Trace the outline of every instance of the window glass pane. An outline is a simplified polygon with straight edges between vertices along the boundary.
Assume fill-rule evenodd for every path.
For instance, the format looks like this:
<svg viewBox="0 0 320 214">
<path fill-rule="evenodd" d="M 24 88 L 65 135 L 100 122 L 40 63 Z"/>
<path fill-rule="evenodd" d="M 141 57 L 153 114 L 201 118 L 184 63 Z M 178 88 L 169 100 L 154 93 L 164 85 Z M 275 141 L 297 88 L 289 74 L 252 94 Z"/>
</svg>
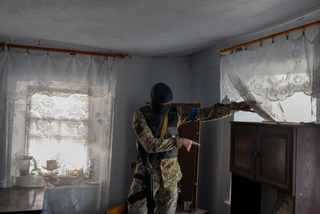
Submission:
<svg viewBox="0 0 320 214">
<path fill-rule="evenodd" d="M 28 141 L 27 145 L 29 154 L 33 156 L 38 161 L 40 166 L 46 166 L 46 161 L 52 159 L 58 160 L 60 166 L 59 173 L 62 174 L 69 169 L 82 169 L 86 170 L 88 159 L 88 151 L 87 147 L 88 139 L 89 99 L 87 95 L 81 94 L 73 94 L 61 93 L 61 96 L 51 96 L 53 97 L 38 93 L 30 97 L 28 123 Z"/>
<path fill-rule="evenodd" d="M 87 137 L 88 129 L 87 122 L 85 121 L 59 121 L 37 120 L 30 120 L 29 131 L 29 137 L 34 137 L 46 139 L 51 138 L 63 139 L 65 137 L 74 137 L 74 139 L 82 138 L 86 138 Z"/>
<path fill-rule="evenodd" d="M 282 113 L 280 110 L 281 110 L 285 112 L 287 119 L 288 117 L 288 122 L 292 122 L 311 121 L 316 121 L 316 115 L 314 114 L 316 111 L 316 103 L 315 101 L 311 99 L 311 97 L 306 95 L 302 92 L 297 92 L 290 97 L 289 97 L 285 100 L 280 102 L 281 107 L 278 112 L 280 112 L 278 114 Z"/>
<path fill-rule="evenodd" d="M 285 99 L 280 101 L 270 102 L 272 104 L 268 107 L 272 110 L 272 113 L 277 117 L 275 118 L 280 118 L 282 122 L 293 122 L 312 121 L 316 121 L 316 116 L 317 108 L 316 103 L 317 99 L 315 98 L 311 99 L 311 97 L 307 95 L 302 92 L 296 92 L 291 96 Z M 235 114 L 234 119 L 236 121 L 249 121 L 260 122 L 265 120 L 257 114 L 253 114 L 249 112 L 240 111 Z M 241 99 L 237 100 L 237 102 L 244 101 Z"/>
<path fill-rule="evenodd" d="M 30 114 L 31 118 L 37 118 L 56 119 L 63 120 L 63 119 L 86 120 L 88 117 L 88 96 L 81 94 L 75 94 L 69 95 L 62 92 L 60 97 L 56 96 L 50 97 L 46 95 L 38 94 L 33 95 L 31 99 L 30 106 Z"/>
<path fill-rule="evenodd" d="M 238 111 L 234 116 L 234 121 L 238 121 L 255 122 L 262 122 L 263 120 L 263 118 L 259 116 L 259 115 L 255 113 L 242 111 Z M 244 100 L 241 98 L 237 100 L 236 101 L 236 102 L 240 102 Z"/>
</svg>

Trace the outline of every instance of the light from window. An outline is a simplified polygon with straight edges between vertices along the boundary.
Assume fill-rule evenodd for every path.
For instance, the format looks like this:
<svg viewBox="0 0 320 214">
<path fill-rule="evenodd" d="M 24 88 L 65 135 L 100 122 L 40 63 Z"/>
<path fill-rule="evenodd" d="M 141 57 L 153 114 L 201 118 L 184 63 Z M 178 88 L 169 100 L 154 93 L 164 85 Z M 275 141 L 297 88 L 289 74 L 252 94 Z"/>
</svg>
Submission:
<svg viewBox="0 0 320 214">
<path fill-rule="evenodd" d="M 87 146 L 88 140 L 89 98 L 86 94 L 71 94 L 61 93 L 55 96 L 50 96 L 39 93 L 36 93 L 30 97 L 29 104 L 29 110 L 27 123 L 27 145 L 28 153 L 30 154 L 39 162 L 40 166 L 46 166 L 46 161 L 52 159 L 58 160 L 60 167 L 59 172 L 63 174 L 63 170 L 72 169 L 86 169 L 88 158 L 88 153 Z"/>
<path fill-rule="evenodd" d="M 316 121 L 316 114 L 317 108 L 316 103 L 316 99 L 313 100 L 307 95 L 302 92 L 296 92 L 291 96 L 281 101 L 273 102 L 272 108 L 273 112 L 281 122 L 303 122 Z M 246 121 L 261 122 L 265 120 L 258 115 L 247 112 L 240 111 L 235 114 L 234 121 Z M 243 99 L 239 99 L 238 102 L 243 101 Z"/>
</svg>

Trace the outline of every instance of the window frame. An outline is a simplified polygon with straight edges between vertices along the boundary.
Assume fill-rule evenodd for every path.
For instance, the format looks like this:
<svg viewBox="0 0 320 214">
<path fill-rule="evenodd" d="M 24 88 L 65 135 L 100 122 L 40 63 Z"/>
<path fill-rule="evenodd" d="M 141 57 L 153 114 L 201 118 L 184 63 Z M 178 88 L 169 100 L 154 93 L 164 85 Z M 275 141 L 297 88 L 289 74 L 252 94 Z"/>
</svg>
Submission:
<svg viewBox="0 0 320 214">
<path fill-rule="evenodd" d="M 87 166 L 88 166 L 91 155 L 92 152 L 91 152 L 89 144 L 90 144 L 89 134 L 91 131 L 90 120 L 92 117 L 92 99 L 89 95 L 84 93 L 80 93 L 76 91 L 61 89 L 51 89 L 55 91 L 54 95 L 50 96 L 46 91 L 36 91 L 33 95 L 28 97 L 26 101 L 26 107 L 25 132 L 24 150 L 28 153 L 30 152 L 30 142 L 33 137 L 30 136 L 30 126 L 32 122 L 32 120 L 36 120 L 38 118 L 32 118 L 30 112 L 31 112 L 31 108 L 32 96 L 37 94 L 50 97 L 69 97 L 74 94 L 85 95 L 87 99 L 88 116 L 84 121 L 83 119 L 79 120 L 54 119 L 59 122 L 59 131 L 61 128 L 61 124 L 66 123 L 69 121 L 80 121 L 84 124 L 86 124 L 87 129 L 87 133 L 83 145 L 86 146 L 86 160 L 83 162 L 87 163 L 83 166 L 83 170 L 87 170 Z M 74 137 L 72 136 L 67 137 L 58 134 L 53 138 L 58 139 L 58 143 L 63 143 L 63 138 L 67 139 L 71 139 Z M 51 120 L 50 119 L 50 118 L 42 118 L 39 120 L 47 121 Z M 69 96 L 59 96 L 59 94 L 66 94 Z M 61 170 L 59 170 L 59 173 L 61 173 Z"/>
</svg>

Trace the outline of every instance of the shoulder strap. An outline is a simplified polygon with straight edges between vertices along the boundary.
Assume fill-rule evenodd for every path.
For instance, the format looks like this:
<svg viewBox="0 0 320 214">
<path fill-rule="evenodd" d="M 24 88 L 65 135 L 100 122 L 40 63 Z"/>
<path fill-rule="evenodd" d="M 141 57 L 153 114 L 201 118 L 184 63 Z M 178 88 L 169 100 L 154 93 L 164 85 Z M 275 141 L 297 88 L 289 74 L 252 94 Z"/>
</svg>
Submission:
<svg viewBox="0 0 320 214">
<path fill-rule="evenodd" d="M 166 132 L 167 127 L 168 123 L 168 115 L 167 113 L 164 117 L 164 120 L 162 129 L 160 137 L 163 138 Z M 155 160 L 156 160 L 158 153 L 154 153 L 154 155 L 153 153 L 150 159 L 150 163 L 151 167 L 153 165 Z"/>
<path fill-rule="evenodd" d="M 167 127 L 168 123 L 168 115 L 167 113 L 164 117 L 164 120 L 162 129 L 160 137 L 163 138 L 166 132 Z"/>
</svg>

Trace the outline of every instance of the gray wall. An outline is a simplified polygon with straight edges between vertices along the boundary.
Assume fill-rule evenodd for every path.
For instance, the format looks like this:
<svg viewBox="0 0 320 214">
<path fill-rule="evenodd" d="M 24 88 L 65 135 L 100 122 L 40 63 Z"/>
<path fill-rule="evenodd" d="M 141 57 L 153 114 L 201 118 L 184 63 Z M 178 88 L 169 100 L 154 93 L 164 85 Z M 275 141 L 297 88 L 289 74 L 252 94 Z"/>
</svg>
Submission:
<svg viewBox="0 0 320 214">
<path fill-rule="evenodd" d="M 147 101 L 149 101 L 149 93 L 153 84 L 162 81 L 166 83 L 172 88 L 174 95 L 174 102 L 201 102 L 203 106 L 210 106 L 220 101 L 220 89 L 219 85 L 220 81 L 220 57 L 218 48 L 213 47 L 191 57 L 169 58 L 155 58 L 135 57 L 115 65 L 117 76 L 117 82 L 115 104 L 114 139 L 112 151 L 111 183 L 109 207 L 113 207 L 125 201 L 130 184 L 132 180 L 131 163 L 136 159 L 135 140 L 134 133 L 131 126 L 132 114 L 136 110 Z M 199 200 L 199 206 L 207 210 L 211 213 L 229 213 L 229 208 L 223 203 L 229 196 L 229 137 L 229 122 L 231 118 L 206 123 L 202 123 L 200 159 Z"/>
<path fill-rule="evenodd" d="M 189 65 L 189 58 L 185 57 L 171 58 L 156 58 L 135 57 L 116 64 L 115 66 L 117 77 L 117 82 L 115 102 L 114 129 L 111 172 L 111 187 L 110 192 L 109 207 L 113 207 L 125 201 L 132 179 L 131 163 L 136 159 L 137 155 L 135 147 L 135 136 L 131 125 L 133 113 L 140 107 L 150 100 L 150 89 L 155 83 L 163 81 L 171 87 L 174 95 L 174 102 L 191 102 L 192 87 L 191 84 L 191 69 Z"/>
<path fill-rule="evenodd" d="M 228 200 L 229 196 L 229 184 L 230 180 L 229 165 L 229 121 L 234 117 L 230 116 L 230 117 L 200 124 L 201 126 L 201 141 L 200 160 L 199 193 L 199 207 L 207 210 L 211 213 L 217 213 L 222 214 L 229 213 L 229 207 L 225 205 L 224 201 Z M 215 103 L 220 102 L 220 49 L 215 46 L 193 56 L 191 61 L 192 67 L 192 77 L 195 90 L 193 92 L 193 97 L 194 101 L 201 101 L 203 107 L 214 105 Z"/>
</svg>

